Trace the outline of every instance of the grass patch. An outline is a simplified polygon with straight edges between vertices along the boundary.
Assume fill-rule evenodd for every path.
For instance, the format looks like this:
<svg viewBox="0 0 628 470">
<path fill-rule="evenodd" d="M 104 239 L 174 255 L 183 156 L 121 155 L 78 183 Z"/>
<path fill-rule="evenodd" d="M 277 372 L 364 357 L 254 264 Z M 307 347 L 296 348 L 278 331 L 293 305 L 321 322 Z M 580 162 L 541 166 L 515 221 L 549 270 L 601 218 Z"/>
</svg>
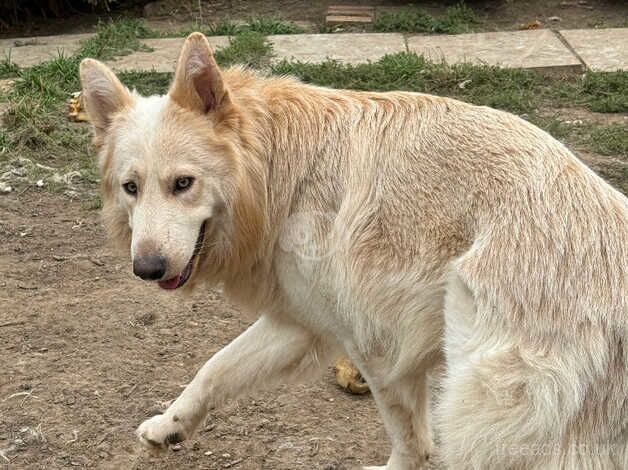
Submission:
<svg viewBox="0 0 628 470">
<path fill-rule="evenodd" d="M 377 15 L 373 24 L 373 28 L 377 31 L 386 32 L 421 32 L 451 34 L 457 34 L 471 31 L 472 26 L 478 22 L 477 18 L 473 10 L 463 2 L 461 2 L 446 9 L 445 14 L 441 17 L 437 18 L 418 8 L 410 8 L 395 12 L 384 13 Z"/>
<path fill-rule="evenodd" d="M 131 89 L 135 89 L 141 94 L 147 96 L 157 94 L 165 94 L 167 91 L 173 76 L 173 73 L 149 72 L 130 72 L 122 72 L 117 74 L 122 83 Z"/>
<path fill-rule="evenodd" d="M 292 22 L 282 20 L 276 17 L 268 16 L 260 16 L 249 19 L 247 29 L 261 34 L 268 35 L 299 34 L 303 33 L 306 31 L 296 24 Z"/>
<path fill-rule="evenodd" d="M 584 75 L 581 81 L 579 93 L 582 98 L 583 103 L 591 110 L 597 112 L 606 112 L 611 113 L 628 112 L 628 73 L 618 71 L 616 72 L 590 72 Z"/>
<path fill-rule="evenodd" d="M 81 58 L 77 56 L 68 57 L 60 56 L 49 61 L 22 70 L 13 88 L 13 94 L 18 97 L 36 97 L 44 104 L 48 103 L 52 104 L 57 101 L 65 99 L 69 93 L 78 89 L 79 85 L 78 68 Z"/>
<path fill-rule="evenodd" d="M 153 34 L 150 29 L 146 27 L 143 21 L 136 19 L 126 19 L 114 22 L 102 23 L 98 27 L 96 35 L 84 41 L 78 55 L 82 57 L 88 57 L 97 58 L 103 60 L 109 60 L 116 56 L 127 55 L 138 50 L 151 51 L 151 49 L 141 43 L 140 39 L 149 37 Z"/>
<path fill-rule="evenodd" d="M 234 36 L 245 33 L 253 32 L 265 35 L 300 34 L 305 32 L 305 30 L 293 22 L 283 20 L 275 16 L 255 16 L 250 18 L 245 22 L 237 22 L 231 19 L 227 18 L 206 25 L 202 24 L 198 24 L 192 29 L 174 32 L 167 32 L 163 33 L 152 30 L 148 31 L 145 36 L 139 37 L 184 37 L 195 31 L 199 31 L 208 36 Z"/>
<path fill-rule="evenodd" d="M 624 157 L 628 157 L 628 128 L 622 124 L 611 124 L 604 126 L 596 126 L 592 128 L 589 137 L 593 150 L 603 155 L 616 155 Z"/>
<path fill-rule="evenodd" d="M 628 112 L 628 73 L 620 71 L 614 72 L 594 72 L 588 71 L 579 78 L 566 81 L 557 81 L 553 87 L 552 98 L 565 106 L 582 106 L 594 112 L 617 113 L 623 113 Z"/>
<path fill-rule="evenodd" d="M 0 128 L 0 161 L 2 161 L 2 156 L 10 151 L 9 144 L 10 140 L 9 136 L 7 132 L 4 128 Z"/>
<path fill-rule="evenodd" d="M 219 49 L 215 52 L 216 61 L 222 66 L 227 66 L 235 64 L 244 64 L 251 67 L 259 68 L 267 64 L 272 50 L 271 46 L 262 33 L 251 31 L 246 31 L 235 36 L 230 40 L 230 44 L 227 48 Z"/>
<path fill-rule="evenodd" d="M 18 65 L 12 62 L 10 56 L 0 60 L 0 79 L 13 78 L 18 76 L 20 69 Z"/>
<path fill-rule="evenodd" d="M 199 25 L 197 29 L 183 32 L 179 35 L 184 37 L 193 32 L 197 30 L 202 32 L 208 36 L 231 36 L 236 35 L 241 27 L 239 24 L 229 19 L 223 19 L 218 22 L 210 24 L 206 26 Z"/>
</svg>

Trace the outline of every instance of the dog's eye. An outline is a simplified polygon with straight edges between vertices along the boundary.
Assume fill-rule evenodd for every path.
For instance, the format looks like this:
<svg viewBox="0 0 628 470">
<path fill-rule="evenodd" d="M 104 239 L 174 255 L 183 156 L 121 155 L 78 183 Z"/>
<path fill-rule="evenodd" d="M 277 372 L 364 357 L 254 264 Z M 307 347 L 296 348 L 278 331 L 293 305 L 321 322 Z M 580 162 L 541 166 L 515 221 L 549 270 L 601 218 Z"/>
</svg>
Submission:
<svg viewBox="0 0 628 470">
<path fill-rule="evenodd" d="M 123 184 L 123 188 L 128 194 L 132 195 L 136 195 L 137 193 L 137 186 L 135 182 L 131 181 L 128 182 Z"/>
<path fill-rule="evenodd" d="M 194 178 L 190 177 L 182 177 L 180 178 L 179 178 L 175 181 L 174 190 L 175 193 L 180 192 L 182 192 L 190 188 L 194 180 Z"/>
</svg>

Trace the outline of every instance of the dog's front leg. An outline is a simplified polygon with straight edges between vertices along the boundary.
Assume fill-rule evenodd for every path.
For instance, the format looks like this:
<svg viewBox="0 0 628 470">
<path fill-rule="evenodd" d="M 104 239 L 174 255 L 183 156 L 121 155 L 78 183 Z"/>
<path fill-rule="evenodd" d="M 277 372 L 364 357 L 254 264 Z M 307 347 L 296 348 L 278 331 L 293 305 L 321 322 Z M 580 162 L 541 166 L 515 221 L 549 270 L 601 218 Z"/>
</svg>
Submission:
<svg viewBox="0 0 628 470">
<path fill-rule="evenodd" d="M 329 348 L 313 334 L 301 326 L 264 315 L 236 339 L 216 354 L 204 365 L 178 398 L 173 402 L 164 414 L 155 416 L 142 423 L 136 432 L 140 440 L 148 448 L 154 450 L 166 449 L 169 445 L 185 440 L 190 436 L 204 418 L 210 409 L 228 399 L 236 398 L 258 389 L 300 378 L 321 368 L 321 356 L 325 356 Z"/>
</svg>

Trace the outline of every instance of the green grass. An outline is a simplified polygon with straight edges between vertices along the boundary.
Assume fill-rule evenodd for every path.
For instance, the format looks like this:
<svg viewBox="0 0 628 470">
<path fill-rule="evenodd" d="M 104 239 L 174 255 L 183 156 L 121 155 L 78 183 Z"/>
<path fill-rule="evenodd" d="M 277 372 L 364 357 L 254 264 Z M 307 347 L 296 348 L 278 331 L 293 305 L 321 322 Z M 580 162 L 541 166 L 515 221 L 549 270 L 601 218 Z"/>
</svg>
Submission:
<svg viewBox="0 0 628 470">
<path fill-rule="evenodd" d="M 557 88 L 556 93 L 556 98 L 567 104 L 585 106 L 591 111 L 611 113 L 628 112 L 628 73 L 620 71 L 615 72 L 588 72 L 583 75 L 581 79 Z"/>
<path fill-rule="evenodd" d="M 554 116 L 552 117 L 542 117 L 538 115 L 534 115 L 529 118 L 532 123 L 545 130 L 555 138 L 565 140 L 599 154 L 602 155 L 622 157 L 624 160 L 628 155 L 628 129 L 625 124 L 613 123 L 608 124 L 589 122 L 567 122 Z"/>
<path fill-rule="evenodd" d="M 265 35 L 299 34 L 305 32 L 304 29 L 292 22 L 283 20 L 275 16 L 254 16 L 249 18 L 246 22 L 237 22 L 228 18 L 221 19 L 215 22 L 207 24 L 197 24 L 194 28 L 179 31 L 169 32 L 159 32 L 152 30 L 148 30 L 142 37 L 184 37 L 195 31 L 199 31 L 208 36 L 235 36 L 244 33 L 253 32 Z"/>
<path fill-rule="evenodd" d="M 10 137 L 5 129 L 1 128 L 0 129 L 0 162 L 3 154 L 10 152 Z"/>
<path fill-rule="evenodd" d="M 248 22 L 248 30 L 267 35 L 299 34 L 306 32 L 304 29 L 294 23 L 282 20 L 276 17 L 268 16 L 251 17 Z"/>
<path fill-rule="evenodd" d="M 229 19 L 223 19 L 215 23 L 212 23 L 206 26 L 199 25 L 194 31 L 198 30 L 209 36 L 231 36 L 235 35 L 240 31 L 241 25 Z M 181 36 L 186 36 L 194 30 L 190 30 L 182 33 Z"/>
<path fill-rule="evenodd" d="M 14 86 L 13 92 L 15 96 L 24 97 L 37 97 L 45 103 L 53 104 L 58 101 L 65 99 L 69 93 L 78 89 L 79 85 L 78 68 L 81 58 L 80 56 L 76 56 L 68 57 L 60 56 L 32 67 L 24 69 L 20 72 L 19 77 Z"/>
<path fill-rule="evenodd" d="M 472 9 L 467 6 L 463 1 L 448 8 L 442 17 L 437 18 L 418 8 L 410 8 L 395 12 L 387 12 L 377 15 L 373 24 L 373 28 L 377 31 L 386 32 L 424 32 L 433 33 L 456 34 L 469 32 L 478 21 L 476 16 Z"/>
<path fill-rule="evenodd" d="M 172 73 L 146 72 L 139 72 L 130 71 L 126 72 L 122 72 L 117 74 L 120 80 L 128 87 L 132 89 L 136 89 L 142 95 L 146 96 L 166 93 L 172 79 Z"/>
<path fill-rule="evenodd" d="M 20 69 L 18 65 L 12 62 L 10 56 L 0 60 L 0 79 L 13 78 L 18 76 Z"/>
<path fill-rule="evenodd" d="M 593 127 L 588 138 L 594 151 L 603 155 L 615 155 L 623 157 L 628 157 L 628 127 L 624 124 L 611 124 L 609 125 Z"/>
<path fill-rule="evenodd" d="M 84 41 L 78 55 L 82 57 L 91 57 L 103 60 L 107 60 L 117 56 L 126 55 L 138 50 L 150 51 L 151 49 L 141 43 L 141 38 L 146 38 L 151 36 L 151 30 L 145 26 L 143 21 L 136 19 L 125 19 L 114 22 L 101 23 L 97 30 L 98 34 Z"/>
<path fill-rule="evenodd" d="M 230 39 L 230 44 L 227 48 L 219 49 L 215 52 L 215 57 L 218 63 L 222 66 L 227 66 L 235 64 L 244 64 L 248 66 L 258 68 L 267 64 L 272 50 L 270 45 L 261 33 L 252 31 L 245 31 L 235 36 Z"/>
</svg>

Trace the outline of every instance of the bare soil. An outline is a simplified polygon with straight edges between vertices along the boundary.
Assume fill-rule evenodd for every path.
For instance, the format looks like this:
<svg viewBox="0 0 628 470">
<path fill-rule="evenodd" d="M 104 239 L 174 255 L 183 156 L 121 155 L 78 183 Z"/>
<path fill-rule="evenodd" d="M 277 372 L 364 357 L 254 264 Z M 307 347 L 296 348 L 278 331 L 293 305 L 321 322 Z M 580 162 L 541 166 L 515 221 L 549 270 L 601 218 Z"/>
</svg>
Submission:
<svg viewBox="0 0 628 470">
<path fill-rule="evenodd" d="M 350 469 L 362 464 L 384 464 L 390 447 L 370 395 L 352 396 L 337 388 L 331 372 L 311 384 L 287 386 L 271 392 L 255 392 L 252 397 L 211 413 L 204 429 L 178 451 L 156 460 L 138 448 L 133 432 L 138 424 L 158 410 L 162 402 L 175 398 L 204 361 L 247 327 L 247 321 L 217 292 L 202 292 L 185 299 L 133 279 L 127 257 L 108 249 L 96 212 L 83 210 L 80 202 L 32 188 L 22 195 L 0 196 L 0 451 L 10 462 L 0 456 L 0 468 L 13 469 L 109 468 L 114 469 L 186 468 L 287 469 Z"/>
</svg>

